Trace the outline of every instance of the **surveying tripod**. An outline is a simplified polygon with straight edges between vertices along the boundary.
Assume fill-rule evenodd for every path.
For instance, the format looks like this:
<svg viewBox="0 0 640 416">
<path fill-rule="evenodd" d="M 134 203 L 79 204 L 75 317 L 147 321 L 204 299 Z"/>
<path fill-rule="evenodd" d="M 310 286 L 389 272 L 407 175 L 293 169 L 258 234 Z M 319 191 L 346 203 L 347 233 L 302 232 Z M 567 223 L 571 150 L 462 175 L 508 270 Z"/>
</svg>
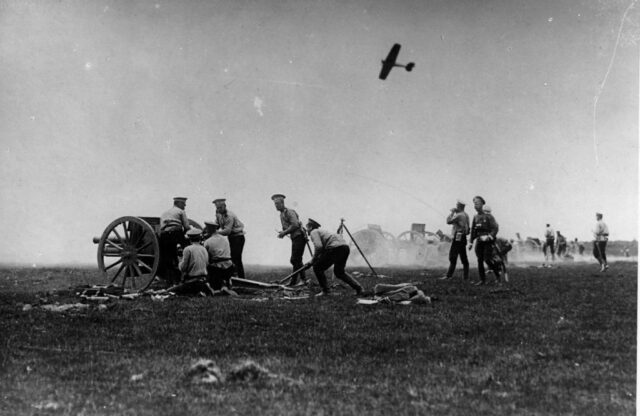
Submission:
<svg viewBox="0 0 640 416">
<path fill-rule="evenodd" d="M 345 224 L 344 223 L 344 218 L 341 218 L 340 226 L 339 227 L 337 231 L 338 234 L 342 234 L 342 230 L 346 231 L 350 238 L 353 242 L 362 257 L 363 258 L 373 274 L 376 278 L 378 277 L 377 273 L 371 265 L 356 241 Z"/>
</svg>

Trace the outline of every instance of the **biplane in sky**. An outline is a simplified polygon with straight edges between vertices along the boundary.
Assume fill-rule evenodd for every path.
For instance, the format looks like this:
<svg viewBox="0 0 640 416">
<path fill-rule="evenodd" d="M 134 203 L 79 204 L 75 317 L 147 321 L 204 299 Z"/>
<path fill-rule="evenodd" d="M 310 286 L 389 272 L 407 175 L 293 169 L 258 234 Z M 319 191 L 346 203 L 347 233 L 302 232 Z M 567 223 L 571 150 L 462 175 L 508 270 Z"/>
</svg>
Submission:
<svg viewBox="0 0 640 416">
<path fill-rule="evenodd" d="M 381 80 L 385 80 L 393 67 L 404 67 L 407 71 L 411 71 L 415 65 L 412 61 L 405 65 L 396 63 L 397 58 L 401 47 L 401 45 L 396 43 L 392 47 L 390 51 L 385 60 L 381 61 L 382 63 L 382 68 L 380 72 L 379 77 Z"/>
</svg>

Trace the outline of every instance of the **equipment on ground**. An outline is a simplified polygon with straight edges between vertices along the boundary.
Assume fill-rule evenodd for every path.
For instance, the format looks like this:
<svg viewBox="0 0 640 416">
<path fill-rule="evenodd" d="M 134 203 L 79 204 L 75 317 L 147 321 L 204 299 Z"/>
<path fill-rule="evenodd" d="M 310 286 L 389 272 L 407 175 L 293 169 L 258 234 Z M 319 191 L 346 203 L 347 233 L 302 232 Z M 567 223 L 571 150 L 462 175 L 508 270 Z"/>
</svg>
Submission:
<svg viewBox="0 0 640 416">
<path fill-rule="evenodd" d="M 312 266 L 309 262 L 298 269 L 281 279 L 273 282 L 271 283 L 276 283 L 280 285 L 283 285 L 295 275 L 302 271 L 306 270 Z"/>
<path fill-rule="evenodd" d="M 160 247 L 159 243 L 160 223 L 160 217 L 146 217 L 124 216 L 111 222 L 105 229 L 101 236 L 93 238 L 93 242 L 98 245 L 97 255 L 98 267 L 103 276 L 112 284 L 132 290 L 142 291 L 148 288 L 155 278 L 160 262 Z M 202 230 L 201 226 L 193 220 L 189 220 L 189 224 L 193 227 Z"/>
</svg>

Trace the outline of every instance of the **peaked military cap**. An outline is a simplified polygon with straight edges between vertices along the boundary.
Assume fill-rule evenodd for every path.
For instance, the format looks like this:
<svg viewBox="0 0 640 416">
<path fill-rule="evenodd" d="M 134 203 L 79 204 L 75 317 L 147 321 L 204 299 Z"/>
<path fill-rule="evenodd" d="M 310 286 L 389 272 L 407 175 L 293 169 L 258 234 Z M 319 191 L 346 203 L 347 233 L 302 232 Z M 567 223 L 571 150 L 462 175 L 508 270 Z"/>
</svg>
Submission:
<svg viewBox="0 0 640 416">
<path fill-rule="evenodd" d="M 202 233 L 202 231 L 200 229 L 196 228 L 191 228 L 191 229 L 187 231 L 186 235 L 190 238 L 194 238 L 199 237 Z"/>
<path fill-rule="evenodd" d="M 314 220 L 310 218 L 309 217 L 307 225 L 310 225 L 315 228 L 319 228 L 322 226 L 319 223 Z"/>
<path fill-rule="evenodd" d="M 284 199 L 286 198 L 285 195 L 281 194 L 276 194 L 272 195 L 271 199 L 275 201 L 275 200 L 280 199 Z"/>
<path fill-rule="evenodd" d="M 174 202 L 186 202 L 187 198 L 185 197 L 175 197 L 173 198 Z"/>
<path fill-rule="evenodd" d="M 227 200 L 224 198 L 220 198 L 213 200 L 212 203 L 216 204 L 220 202 L 224 202 Z"/>
</svg>

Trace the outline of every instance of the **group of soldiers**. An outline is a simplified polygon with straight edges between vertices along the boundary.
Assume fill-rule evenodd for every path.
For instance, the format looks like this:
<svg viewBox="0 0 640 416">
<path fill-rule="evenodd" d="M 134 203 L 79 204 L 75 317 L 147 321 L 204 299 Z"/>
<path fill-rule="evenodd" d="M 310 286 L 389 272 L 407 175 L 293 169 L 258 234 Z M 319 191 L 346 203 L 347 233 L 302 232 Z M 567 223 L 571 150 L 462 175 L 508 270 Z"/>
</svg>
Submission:
<svg viewBox="0 0 640 416">
<path fill-rule="evenodd" d="M 244 225 L 235 214 L 226 208 L 226 200 L 221 198 L 213 201 L 216 207 L 216 213 L 214 221 L 205 221 L 205 229 L 201 230 L 190 225 L 185 209 L 187 198 L 183 197 L 175 197 L 171 208 L 163 213 L 160 218 L 160 231 L 159 235 L 160 259 L 158 274 L 167 284 L 172 285 L 191 280 L 206 280 L 213 290 L 231 289 L 231 274 L 244 278 L 244 269 L 242 261 L 242 254 L 245 242 L 244 231 Z"/>
<path fill-rule="evenodd" d="M 593 255 L 599 263 L 601 272 L 606 271 L 609 267 L 606 255 L 606 249 L 609 236 L 609 230 L 607 225 L 603 219 L 603 214 L 598 212 L 596 214 L 596 223 L 592 230 L 593 238 Z M 544 239 L 542 246 L 543 254 L 547 263 L 550 259 L 555 262 L 556 254 L 560 259 L 569 255 L 568 249 L 567 238 L 558 231 L 554 233 L 554 231 L 550 224 L 546 224 Z M 578 254 L 582 255 L 584 251 L 584 247 L 576 238 L 570 243 L 571 251 Z"/>
<path fill-rule="evenodd" d="M 507 261 L 507 254 L 512 248 L 511 242 L 498 236 L 499 226 L 492 214 L 491 209 L 480 195 L 472 198 L 476 213 L 470 226 L 469 217 L 465 211 L 465 203 L 459 200 L 446 219 L 447 224 L 452 225 L 452 240 L 449 255 L 449 267 L 446 274 L 439 279 L 444 280 L 452 279 L 459 256 L 463 267 L 463 277 L 464 281 L 469 281 L 469 264 L 466 252 L 467 235 L 471 234 L 468 249 L 471 250 L 475 240 L 475 252 L 478 263 L 479 280 L 472 284 L 483 285 L 487 283 L 485 267 L 486 262 L 498 283 L 508 282 Z M 606 248 L 609 235 L 608 226 L 603 222 L 603 213 L 596 213 L 596 224 L 592 231 L 594 236 L 593 247 L 593 255 L 598 260 L 601 273 L 609 268 L 606 255 Z M 544 259 L 548 258 L 547 249 L 554 260 L 556 252 L 560 257 L 567 254 L 567 240 L 558 230 L 556 234 L 548 223 L 545 232 L 545 240 L 543 244 Z M 576 239 L 572 244 L 580 247 Z"/>
<path fill-rule="evenodd" d="M 226 199 L 220 198 L 213 201 L 216 207 L 215 221 L 206 221 L 204 230 L 191 227 L 185 210 L 187 197 L 175 197 L 171 208 L 162 214 L 160 221 L 160 263 L 157 274 L 170 285 L 188 281 L 205 281 L 213 291 L 229 291 L 232 286 L 231 277 L 245 278 L 242 256 L 245 243 L 244 225 L 233 212 L 229 211 L 226 206 Z M 341 235 L 324 230 L 317 221 L 310 218 L 304 228 L 296 211 L 285 206 L 285 194 L 274 194 L 271 198 L 280 216 L 282 228 L 276 236 L 281 239 L 287 236 L 291 239 L 291 252 L 290 261 L 293 271 L 289 287 L 308 283 L 305 273 L 307 269 L 312 268 L 322 290 L 318 295 L 323 296 L 331 292 L 324 272 L 333 266 L 334 275 L 354 289 L 357 295 L 363 294 L 363 286 L 344 270 L 351 249 Z M 311 251 L 309 240 L 314 244 L 311 261 L 303 264 L 303 256 L 306 246 Z M 184 247 L 181 257 L 179 247 Z"/>
<path fill-rule="evenodd" d="M 459 256 L 463 267 L 463 281 L 469 281 L 469 264 L 467 254 L 467 249 L 470 251 L 475 246 L 475 254 L 477 258 L 479 279 L 472 284 L 480 286 L 487 284 L 485 264 L 489 267 L 498 283 L 508 282 L 508 275 L 505 262 L 506 253 L 512 248 L 510 242 L 497 236 L 500 227 L 491 212 L 491 208 L 486 203 L 483 197 L 476 195 L 473 199 L 474 208 L 476 212 L 471 223 L 465 209 L 464 201 L 458 200 L 455 207 L 450 212 L 445 221 L 452 226 L 452 240 L 449 255 L 449 267 L 445 275 L 439 279 L 444 280 L 452 279 Z M 467 248 L 467 238 L 470 234 L 469 243 Z"/>
<path fill-rule="evenodd" d="M 173 206 L 161 215 L 160 222 L 160 265 L 157 274 L 171 285 L 190 279 L 205 279 L 214 290 L 231 289 L 231 277 L 245 278 L 242 256 L 245 240 L 244 225 L 235 214 L 226 208 L 226 199 L 220 198 L 213 201 L 216 207 L 215 221 L 205 221 L 205 230 L 191 227 L 185 211 L 187 197 L 175 197 Z M 344 270 L 351 250 L 340 233 L 332 233 L 323 229 L 317 221 L 310 218 L 304 228 L 296 211 L 285 206 L 285 194 L 274 194 L 271 198 L 280 216 L 282 228 L 276 235 L 281 239 L 288 236 L 291 241 L 291 251 L 290 262 L 293 269 L 289 286 L 309 283 L 304 272 L 311 267 L 322 290 L 318 295 L 328 295 L 330 290 L 324 271 L 333 266 L 335 276 L 349 285 L 360 296 L 363 292 L 363 286 Z M 441 280 L 452 279 L 459 257 L 463 267 L 463 279 L 469 282 L 469 263 L 466 250 L 471 251 L 475 244 L 475 254 L 477 258 L 478 278 L 473 285 L 487 285 L 487 265 L 498 283 L 508 282 L 506 255 L 513 248 L 509 240 L 498 237 L 499 226 L 483 197 L 475 196 L 472 203 L 476 212 L 471 222 L 465 210 L 465 203 L 459 199 L 445 221 L 452 226 L 452 239 L 449 254 L 449 268 Z M 606 246 L 609 233 L 600 213 L 596 213 L 597 222 L 594 231 L 594 255 L 601 266 L 601 271 L 608 269 Z M 555 234 L 547 223 L 544 250 L 555 256 Z M 566 252 L 566 238 L 558 232 L 557 254 Z M 304 250 L 308 247 L 312 255 L 311 262 L 303 263 Z M 181 257 L 179 251 L 180 246 L 185 247 Z M 315 246 L 312 252 L 309 241 Z"/>
</svg>

